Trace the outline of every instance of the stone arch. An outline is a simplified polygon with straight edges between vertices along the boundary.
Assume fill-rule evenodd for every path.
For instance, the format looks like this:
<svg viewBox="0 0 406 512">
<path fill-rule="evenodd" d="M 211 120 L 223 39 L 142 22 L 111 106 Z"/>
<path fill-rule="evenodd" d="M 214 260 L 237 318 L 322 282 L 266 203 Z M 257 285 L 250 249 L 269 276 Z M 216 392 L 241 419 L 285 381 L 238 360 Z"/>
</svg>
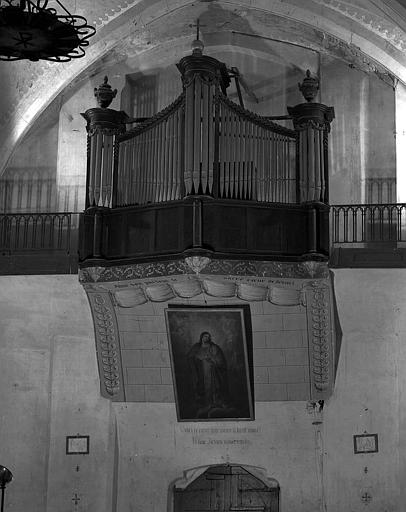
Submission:
<svg viewBox="0 0 406 512">
<path fill-rule="evenodd" d="M 23 78 L 27 72 L 31 79 L 22 80 L 23 88 L 10 87 L 10 91 L 18 91 L 18 96 L 14 95 L 7 99 L 8 110 L 3 112 L 1 127 L 11 127 L 5 129 L 0 156 L 0 171 L 2 171 L 17 143 L 49 103 L 67 88 L 81 80 L 99 66 L 102 59 L 108 56 L 117 46 L 120 52 L 123 39 L 128 37 L 136 58 L 143 54 L 147 59 L 149 46 L 170 48 L 174 51 L 174 41 L 183 37 L 190 40 L 190 30 L 185 32 L 185 23 L 177 27 L 175 38 L 168 41 L 160 26 L 168 26 L 167 19 L 171 14 L 182 20 L 194 17 L 194 0 L 185 0 L 180 8 L 176 2 L 171 10 L 165 0 L 153 0 L 146 2 L 122 1 L 114 0 L 107 11 L 101 13 L 93 9 L 88 9 L 89 21 L 92 16 L 99 31 L 83 59 L 77 59 L 61 67 L 35 63 L 35 67 L 24 65 Z M 357 58 L 361 61 L 370 59 L 382 63 L 392 74 L 406 82 L 406 76 L 402 59 L 404 42 L 403 37 L 396 26 L 385 20 L 381 22 L 379 17 L 370 10 L 355 7 L 349 10 L 345 3 L 322 1 L 312 3 L 311 10 L 292 1 L 264 3 L 258 0 L 252 0 L 248 8 L 245 2 L 238 0 L 219 1 L 215 4 L 240 14 L 241 18 L 247 17 L 252 11 L 256 13 L 255 35 L 270 36 L 275 32 L 275 26 L 270 29 L 269 21 L 271 17 L 279 17 L 281 21 L 278 26 L 285 27 L 288 23 L 308 30 L 314 34 L 311 45 L 322 46 L 327 51 L 348 52 L 351 58 Z M 159 29 L 154 40 L 160 44 L 150 45 L 149 31 L 153 20 Z M 136 37 L 134 34 L 134 21 L 148 19 L 149 23 L 142 28 L 143 23 L 137 23 Z M 330 12 L 338 12 L 339 16 L 333 20 Z M 261 25 L 261 20 L 267 21 Z"/>
</svg>

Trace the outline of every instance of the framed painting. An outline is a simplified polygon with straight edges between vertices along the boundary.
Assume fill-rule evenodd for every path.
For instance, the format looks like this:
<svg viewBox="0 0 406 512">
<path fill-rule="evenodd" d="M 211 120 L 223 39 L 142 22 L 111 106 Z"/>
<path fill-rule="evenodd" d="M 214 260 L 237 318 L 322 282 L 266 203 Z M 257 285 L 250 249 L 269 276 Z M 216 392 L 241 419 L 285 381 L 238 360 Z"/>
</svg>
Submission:
<svg viewBox="0 0 406 512">
<path fill-rule="evenodd" d="M 74 436 L 66 436 L 66 455 L 73 454 L 89 454 L 89 446 L 90 436 L 86 435 L 78 435 Z"/>
<path fill-rule="evenodd" d="M 178 421 L 254 420 L 252 376 L 252 343 L 249 305 L 241 306 L 207 306 L 203 307 L 185 306 L 170 306 L 165 311 Z"/>
<path fill-rule="evenodd" d="M 374 453 L 378 452 L 378 434 L 363 434 L 359 435 L 353 435 L 354 449 L 354 454 L 367 453 Z"/>
</svg>

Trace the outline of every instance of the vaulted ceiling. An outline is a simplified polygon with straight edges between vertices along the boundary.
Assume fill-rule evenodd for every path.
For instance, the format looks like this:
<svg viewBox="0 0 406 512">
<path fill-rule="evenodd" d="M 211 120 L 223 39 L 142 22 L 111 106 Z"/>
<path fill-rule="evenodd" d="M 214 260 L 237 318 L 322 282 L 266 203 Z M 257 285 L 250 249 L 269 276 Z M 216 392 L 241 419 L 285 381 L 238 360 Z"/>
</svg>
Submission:
<svg viewBox="0 0 406 512">
<path fill-rule="evenodd" d="M 67 63 L 33 62 L 0 62 L 1 89 L 0 108 L 0 169 L 3 169 L 19 141 L 42 112 L 55 98 L 114 64 L 121 63 L 131 72 L 176 62 L 190 50 L 190 44 L 195 35 L 194 22 L 199 17 L 202 27 L 201 31 L 207 54 L 212 49 L 231 46 L 243 48 L 248 52 L 262 53 L 267 50 L 264 42 L 271 40 L 281 41 L 316 50 L 325 54 L 341 58 L 351 66 L 383 76 L 394 83 L 398 80 L 406 83 L 406 0 L 354 0 L 350 1 L 330 0 L 96 0 L 64 0 L 63 4 L 73 13 L 85 16 L 90 24 L 96 27 L 96 35 L 91 38 L 85 57 Z M 49 1 L 48 6 L 58 8 L 56 2 Z"/>
</svg>

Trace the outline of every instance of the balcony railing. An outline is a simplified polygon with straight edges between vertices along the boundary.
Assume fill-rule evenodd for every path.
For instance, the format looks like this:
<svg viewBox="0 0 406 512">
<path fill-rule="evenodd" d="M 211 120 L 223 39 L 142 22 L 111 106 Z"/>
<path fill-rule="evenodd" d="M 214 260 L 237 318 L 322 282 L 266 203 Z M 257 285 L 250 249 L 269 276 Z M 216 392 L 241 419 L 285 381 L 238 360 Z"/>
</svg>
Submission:
<svg viewBox="0 0 406 512">
<path fill-rule="evenodd" d="M 79 219 L 79 213 L 64 212 L 60 213 L 44 213 L 0 214 L 0 274 L 69 273 L 77 272 L 78 227 Z"/>
<path fill-rule="evenodd" d="M 70 212 L 62 213 L 35 213 L 13 214 L 0 214 L 0 250 L 3 251 L 21 252 L 41 250 L 45 250 L 60 251 L 69 254 L 72 248 L 71 245 L 73 231 L 78 229 L 78 215 Z"/>
<path fill-rule="evenodd" d="M 0 253 L 2 262 L 0 269 L 0 274 L 25 273 L 29 274 L 42 273 L 66 273 L 77 272 L 78 229 L 79 213 L 58 213 L 0 214 Z M 367 250 L 372 252 L 387 248 L 391 250 L 406 247 L 406 204 L 385 204 L 353 205 L 335 205 L 330 207 L 330 231 L 331 235 L 330 252 L 338 248 Z"/>
<path fill-rule="evenodd" d="M 406 204 L 369 204 L 353 205 L 335 205 L 330 207 L 330 219 L 331 247 L 339 246 L 366 247 L 371 244 L 378 244 L 385 245 L 406 242 Z"/>
</svg>

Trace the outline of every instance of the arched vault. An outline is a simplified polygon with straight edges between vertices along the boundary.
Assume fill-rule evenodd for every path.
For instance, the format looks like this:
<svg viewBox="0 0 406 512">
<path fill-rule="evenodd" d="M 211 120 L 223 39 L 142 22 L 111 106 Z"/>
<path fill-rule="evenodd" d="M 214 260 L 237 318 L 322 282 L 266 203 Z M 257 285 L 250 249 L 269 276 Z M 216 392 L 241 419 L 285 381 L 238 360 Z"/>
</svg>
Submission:
<svg viewBox="0 0 406 512">
<path fill-rule="evenodd" d="M 16 145 L 38 117 L 53 100 L 99 72 L 108 64 L 123 61 L 131 62 L 133 68 L 142 69 L 155 66 L 161 62 L 175 62 L 190 50 L 190 43 L 195 34 L 194 21 L 200 17 L 202 28 L 202 37 L 207 47 L 213 46 L 232 45 L 248 48 L 253 52 L 263 52 L 263 42 L 272 39 L 310 48 L 342 59 L 354 67 L 376 74 L 395 85 L 398 80 L 406 83 L 406 10 L 396 0 L 354 0 L 350 2 L 335 0 L 178 0 L 81 0 L 75 13 L 85 16 L 97 29 L 96 35 L 91 38 L 85 57 L 65 63 L 35 62 L 0 62 L 2 93 L 0 101 L 0 168 L 2 172 Z M 65 0 L 65 6 L 73 12 L 76 2 Z"/>
</svg>

